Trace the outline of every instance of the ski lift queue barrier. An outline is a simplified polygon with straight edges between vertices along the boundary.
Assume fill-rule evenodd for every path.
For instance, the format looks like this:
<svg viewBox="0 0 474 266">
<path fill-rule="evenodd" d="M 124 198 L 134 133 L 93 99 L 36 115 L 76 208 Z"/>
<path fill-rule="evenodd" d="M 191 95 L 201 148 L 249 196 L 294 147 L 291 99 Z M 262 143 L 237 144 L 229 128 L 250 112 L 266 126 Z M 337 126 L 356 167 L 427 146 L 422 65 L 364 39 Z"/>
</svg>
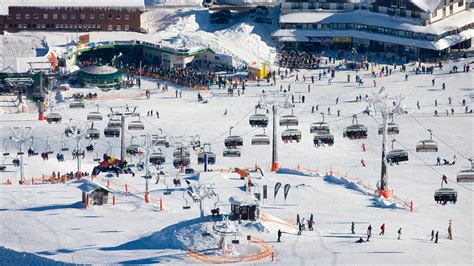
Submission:
<svg viewBox="0 0 474 266">
<path fill-rule="evenodd" d="M 191 88 L 201 90 L 208 90 L 208 87 L 204 85 L 196 84 L 188 82 L 186 82 L 177 78 L 172 78 L 148 72 L 142 71 L 142 76 L 146 76 L 147 77 L 156 79 L 160 79 L 168 81 Z M 139 71 L 135 70 L 130 70 L 126 68 L 122 72 L 129 74 L 139 75 Z"/>
<path fill-rule="evenodd" d="M 242 262 L 249 262 L 256 261 L 264 259 L 268 257 L 272 254 L 272 250 L 267 244 L 264 240 L 252 236 L 249 241 L 253 244 L 259 247 L 262 250 L 259 252 L 243 256 L 234 257 L 224 256 L 222 257 L 208 256 L 202 253 L 189 249 L 187 250 L 186 254 L 190 257 L 202 263 L 213 264 L 235 263 Z"/>
</svg>

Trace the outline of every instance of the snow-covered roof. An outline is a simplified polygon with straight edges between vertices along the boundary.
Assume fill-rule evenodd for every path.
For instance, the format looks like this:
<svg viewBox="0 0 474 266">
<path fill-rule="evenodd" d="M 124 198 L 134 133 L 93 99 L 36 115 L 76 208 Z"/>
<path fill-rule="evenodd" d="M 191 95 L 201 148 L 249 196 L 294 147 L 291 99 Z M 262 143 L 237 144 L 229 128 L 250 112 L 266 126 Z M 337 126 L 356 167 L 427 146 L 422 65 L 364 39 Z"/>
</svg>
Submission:
<svg viewBox="0 0 474 266">
<path fill-rule="evenodd" d="M 80 70 L 82 72 L 95 75 L 99 75 L 112 74 L 117 72 L 118 70 L 117 68 L 110 66 L 104 65 L 100 66 L 94 66 L 96 65 L 91 66 L 88 66 Z"/>
<path fill-rule="evenodd" d="M 79 189 L 84 192 L 84 193 L 89 194 L 99 188 L 101 188 L 109 192 L 112 192 L 112 190 L 107 187 L 95 182 L 96 181 L 92 181 L 85 179 L 84 178 L 83 184 L 82 184 L 77 188 Z"/>
<path fill-rule="evenodd" d="M 343 30 L 339 31 L 333 30 L 279 30 L 272 35 L 278 39 L 290 37 L 287 41 L 291 41 L 291 39 L 302 41 L 301 38 L 305 38 L 309 43 L 310 38 L 333 37 L 346 37 L 363 39 L 397 44 L 406 46 L 410 46 L 434 50 L 442 50 L 453 45 L 474 37 L 474 29 L 466 30 L 458 34 L 448 36 L 437 41 L 436 42 L 432 41 L 407 38 L 400 37 L 353 30 Z"/>
<path fill-rule="evenodd" d="M 432 13 L 440 3 L 440 0 L 412 0 L 410 1 L 421 9 L 428 13 Z"/>
<path fill-rule="evenodd" d="M 469 24 L 473 22 L 474 10 L 465 10 L 434 23 L 424 26 L 417 20 L 386 15 L 381 13 L 371 12 L 367 10 L 355 10 L 357 11 L 345 12 L 301 12 L 285 14 L 280 16 L 280 23 L 322 23 L 326 24 L 335 23 L 357 23 L 366 25 L 383 27 L 432 34 L 438 34 L 458 28 Z"/>
<path fill-rule="evenodd" d="M 48 62 L 47 55 L 49 48 L 46 42 L 37 36 L 26 35 L 28 38 L 24 36 L 8 35 L 0 35 L 0 73 L 22 73 L 27 72 L 30 68 L 29 62 Z"/>
<path fill-rule="evenodd" d="M 98 7 L 131 8 L 139 8 L 144 10 L 145 6 L 144 0 L 78 0 L 14 0 L 0 0 L 0 15 L 8 15 L 8 9 L 10 6 L 21 7 L 43 7 L 47 8 L 60 7 Z"/>
<path fill-rule="evenodd" d="M 243 195 L 233 196 L 229 198 L 229 202 L 234 205 L 244 206 L 255 205 L 259 205 L 259 201 L 254 196 L 249 194 L 247 194 Z"/>
</svg>

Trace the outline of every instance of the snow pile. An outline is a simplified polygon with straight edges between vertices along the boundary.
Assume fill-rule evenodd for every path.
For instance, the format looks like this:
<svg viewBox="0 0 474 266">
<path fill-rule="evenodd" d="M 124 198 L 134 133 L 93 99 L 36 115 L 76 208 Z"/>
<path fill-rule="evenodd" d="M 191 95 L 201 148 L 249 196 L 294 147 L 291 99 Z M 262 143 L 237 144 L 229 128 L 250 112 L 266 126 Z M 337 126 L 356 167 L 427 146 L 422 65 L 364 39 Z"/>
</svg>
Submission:
<svg viewBox="0 0 474 266">
<path fill-rule="evenodd" d="M 364 194 L 368 195 L 372 195 L 372 194 L 368 192 L 362 187 L 358 184 L 354 182 L 343 177 L 338 177 L 330 175 L 327 175 L 322 178 L 326 181 L 326 182 L 340 185 L 344 185 L 346 188 L 358 191 Z"/>
<path fill-rule="evenodd" d="M 258 221 L 252 221 L 254 222 L 250 222 L 244 225 L 245 228 L 255 230 L 260 233 L 268 233 L 270 232 L 268 228 L 266 228 L 266 227 L 262 222 Z"/>
<path fill-rule="evenodd" d="M 396 209 L 404 209 L 404 207 L 394 202 L 392 202 L 382 197 L 374 197 L 372 200 L 373 206 L 381 208 Z"/>
<path fill-rule="evenodd" d="M 201 0 L 145 0 L 145 4 L 148 6 L 158 6 L 169 7 L 188 6 L 199 6 L 201 5 L 203 1 Z"/>
<path fill-rule="evenodd" d="M 291 175 L 306 176 L 314 176 L 313 174 L 306 172 L 292 169 L 286 168 L 281 168 L 275 173 L 280 174 L 287 174 Z"/>
</svg>

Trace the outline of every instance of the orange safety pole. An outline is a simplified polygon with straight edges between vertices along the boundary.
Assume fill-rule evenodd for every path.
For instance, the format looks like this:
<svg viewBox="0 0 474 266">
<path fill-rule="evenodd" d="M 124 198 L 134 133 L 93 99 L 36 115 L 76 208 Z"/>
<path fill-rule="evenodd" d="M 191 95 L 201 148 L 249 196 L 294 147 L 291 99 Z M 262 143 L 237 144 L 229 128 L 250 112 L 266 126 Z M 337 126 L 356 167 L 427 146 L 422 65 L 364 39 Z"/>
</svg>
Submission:
<svg viewBox="0 0 474 266">
<path fill-rule="evenodd" d="M 160 211 L 163 211 L 163 200 L 164 199 L 160 198 Z"/>
<path fill-rule="evenodd" d="M 145 203 L 149 203 L 150 199 L 149 201 L 149 192 L 145 192 Z"/>
<path fill-rule="evenodd" d="M 107 187 L 110 187 L 110 180 L 108 178 L 107 183 Z"/>
<path fill-rule="evenodd" d="M 88 204 L 88 196 L 86 193 L 85 196 L 84 206 L 87 210 Z"/>
<path fill-rule="evenodd" d="M 275 253 L 274 246 L 272 246 L 271 253 L 272 258 L 272 262 L 275 262 Z"/>
<path fill-rule="evenodd" d="M 128 186 L 129 185 L 125 184 L 125 193 L 128 197 Z"/>
<path fill-rule="evenodd" d="M 116 201 L 116 199 L 115 195 L 113 195 L 112 200 L 113 205 L 115 205 Z"/>
<path fill-rule="evenodd" d="M 31 180 L 32 180 L 31 183 L 34 184 L 34 177 L 32 177 Z"/>
<path fill-rule="evenodd" d="M 411 201 L 410 204 L 410 212 L 413 212 L 413 201 Z"/>
</svg>

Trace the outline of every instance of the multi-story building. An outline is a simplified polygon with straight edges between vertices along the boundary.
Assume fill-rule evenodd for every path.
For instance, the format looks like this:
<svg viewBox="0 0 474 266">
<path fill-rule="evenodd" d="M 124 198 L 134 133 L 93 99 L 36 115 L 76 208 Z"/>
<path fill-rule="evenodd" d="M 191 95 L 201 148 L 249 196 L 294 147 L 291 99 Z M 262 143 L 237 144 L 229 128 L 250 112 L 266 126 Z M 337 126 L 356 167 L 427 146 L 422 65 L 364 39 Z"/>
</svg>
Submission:
<svg viewBox="0 0 474 266">
<path fill-rule="evenodd" d="M 144 0 L 82 0 L 78 1 L 68 0 L 3 0 L 0 6 L 0 34 L 5 31 L 14 32 L 25 30 L 31 31 L 35 30 L 46 31 L 72 31 L 76 32 L 91 31 L 140 31 L 140 17 L 145 8 Z"/>
<path fill-rule="evenodd" d="M 284 48 L 310 50 L 320 50 L 338 48 L 356 48 L 360 50 L 385 51 L 408 56 L 412 58 L 425 57 L 435 57 L 446 54 L 453 48 L 461 49 L 470 48 L 474 37 L 474 13 L 465 0 L 315 0 L 285 0 L 281 5 L 280 28 L 272 35 L 278 40 Z"/>
</svg>

